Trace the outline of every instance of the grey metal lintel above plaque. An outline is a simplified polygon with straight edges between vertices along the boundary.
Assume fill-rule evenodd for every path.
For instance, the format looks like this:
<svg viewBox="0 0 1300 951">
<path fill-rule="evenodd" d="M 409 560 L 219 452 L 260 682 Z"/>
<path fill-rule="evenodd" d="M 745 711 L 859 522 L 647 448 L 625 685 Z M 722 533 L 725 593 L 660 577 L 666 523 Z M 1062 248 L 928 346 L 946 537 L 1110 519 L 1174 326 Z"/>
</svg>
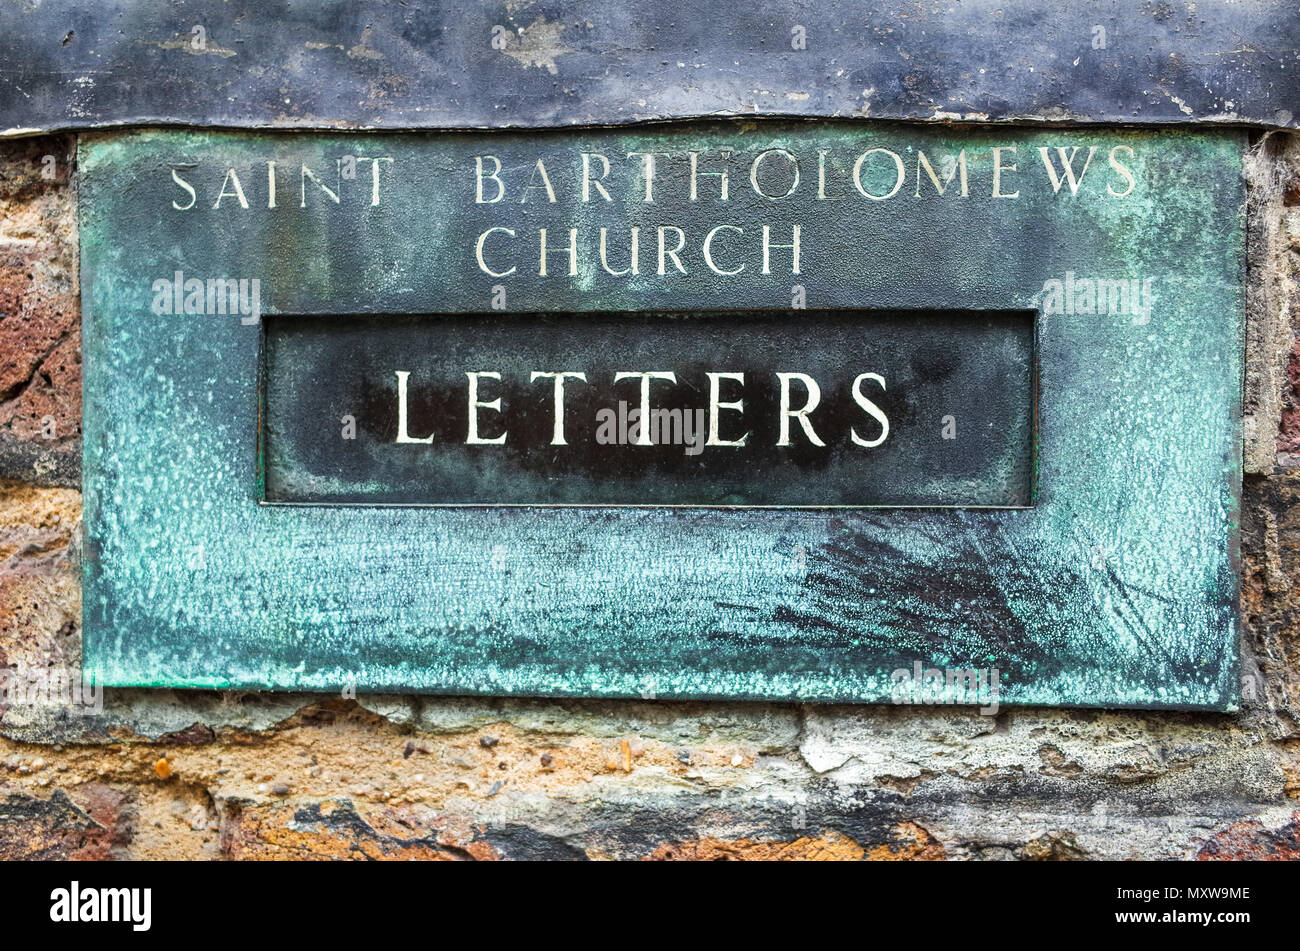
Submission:
<svg viewBox="0 0 1300 951">
<path fill-rule="evenodd" d="M 1294 0 L 1173 4 L 1128 0 L 980 0 L 945 3 L 767 0 L 761 3 L 592 3 L 576 0 L 470 3 L 330 0 L 293 4 L 238 0 L 46 0 L 0 4 L 0 131 L 10 134 L 129 125 L 167 125 L 340 130 L 601 125 L 704 116 L 751 115 L 991 122 L 1230 124 L 1296 128 L 1300 104 L 1300 22 Z"/>
</svg>

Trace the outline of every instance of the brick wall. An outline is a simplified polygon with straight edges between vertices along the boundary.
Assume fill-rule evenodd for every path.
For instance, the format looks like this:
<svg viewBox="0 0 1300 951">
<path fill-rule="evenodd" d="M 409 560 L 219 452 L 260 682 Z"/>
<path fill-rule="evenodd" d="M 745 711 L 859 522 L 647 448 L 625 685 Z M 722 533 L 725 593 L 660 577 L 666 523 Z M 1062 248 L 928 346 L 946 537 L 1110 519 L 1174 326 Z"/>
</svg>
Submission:
<svg viewBox="0 0 1300 951">
<path fill-rule="evenodd" d="M 857 859 L 1300 858 L 1300 596 L 1290 586 L 1300 583 L 1300 296 L 1300 139 L 1280 132 L 1260 137 L 1246 163 L 1251 186 L 1245 464 L 1242 530 L 1243 704 L 1235 715 L 1006 709 L 993 718 L 962 710 L 762 704 L 512 700 L 111 690 L 101 715 L 0 706 L 0 858 L 410 858 Z M 71 138 L 45 137 L 0 143 L 0 666 L 75 666 L 79 659 L 80 399 L 76 221 Z"/>
</svg>

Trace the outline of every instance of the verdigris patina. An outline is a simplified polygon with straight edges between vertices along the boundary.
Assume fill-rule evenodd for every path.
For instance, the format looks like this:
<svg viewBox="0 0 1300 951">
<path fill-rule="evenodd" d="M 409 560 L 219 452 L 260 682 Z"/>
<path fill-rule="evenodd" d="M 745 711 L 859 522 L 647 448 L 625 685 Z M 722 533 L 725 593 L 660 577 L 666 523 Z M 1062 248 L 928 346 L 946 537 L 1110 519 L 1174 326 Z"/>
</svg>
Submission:
<svg viewBox="0 0 1300 951">
<path fill-rule="evenodd" d="M 572 695 L 890 700 L 915 669 L 997 671 L 1002 703 L 1227 709 L 1234 704 L 1236 552 L 1242 370 L 1243 134 L 1234 131 L 934 130 L 905 125 L 757 121 L 610 130 L 372 135 L 145 132 L 87 137 L 81 148 L 87 550 L 84 599 L 87 668 L 109 684 Z M 642 403 L 656 372 L 679 372 L 698 392 L 678 407 L 704 411 L 706 460 L 753 427 L 752 495 L 727 498 L 659 494 L 536 498 L 586 507 L 501 507 L 499 465 L 515 447 L 490 443 L 516 424 L 544 455 L 512 462 L 532 480 L 561 475 L 556 410 L 574 412 L 573 438 L 596 439 L 595 415 L 565 401 L 557 373 L 601 374 L 603 409 Z M 988 446 L 1016 452 L 1005 510 L 968 494 L 834 496 L 813 435 L 839 453 L 875 452 L 925 430 L 934 444 L 908 451 L 897 482 L 909 490 L 944 473 L 932 453 L 962 448 L 992 418 L 1022 427 Z M 878 353 L 829 365 L 845 327 L 902 327 L 927 338 L 891 348 L 892 358 L 926 352 L 1008 368 L 1008 414 L 988 386 L 967 389 L 956 411 L 905 402 L 927 375 L 908 376 Z M 459 498 L 435 484 L 385 498 L 393 473 L 347 466 L 345 454 L 366 441 L 427 454 L 457 444 Z M 654 315 L 723 313 L 734 339 L 692 346 L 669 325 L 629 327 Z M 324 401 L 333 371 L 341 390 L 362 396 L 360 366 L 376 357 L 372 398 L 350 413 Z M 370 340 L 309 350 L 305 336 L 336 318 Z M 735 344 L 734 335 L 775 323 L 771 347 L 790 346 L 787 364 Z M 600 361 L 612 332 L 655 351 L 623 366 Z M 440 366 L 462 374 L 454 394 L 429 397 L 429 375 Z M 850 509 L 650 507 L 735 501 Z M 521 348 L 474 351 L 514 326 Z M 996 315 L 1026 314 L 1034 334 L 995 324 Z M 529 391 L 533 424 L 506 419 Z M 804 491 L 778 470 L 803 460 Z M 828 390 L 819 409 L 808 383 L 822 373 Z M 301 421 L 301 408 L 328 406 L 331 418 Z M 959 508 L 869 508 L 914 502 Z"/>
</svg>

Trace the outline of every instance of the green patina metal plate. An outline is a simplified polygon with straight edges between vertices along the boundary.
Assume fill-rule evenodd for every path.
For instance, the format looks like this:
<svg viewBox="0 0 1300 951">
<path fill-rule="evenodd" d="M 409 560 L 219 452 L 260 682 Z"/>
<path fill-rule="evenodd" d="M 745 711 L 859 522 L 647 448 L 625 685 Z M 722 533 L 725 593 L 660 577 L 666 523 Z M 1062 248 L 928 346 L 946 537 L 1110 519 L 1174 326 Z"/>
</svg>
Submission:
<svg viewBox="0 0 1300 951">
<path fill-rule="evenodd" d="M 1243 335 L 1244 135 L 1230 131 L 943 129 L 872 123 L 755 121 L 598 130 L 367 135 L 140 132 L 86 137 L 79 152 L 85 378 L 85 667 L 104 684 L 307 690 L 872 701 L 899 700 L 899 671 L 997 670 L 1001 704 L 1231 709 L 1235 705 L 1237 554 Z M 681 370 L 664 407 L 709 408 L 707 373 L 744 370 L 746 448 L 597 445 L 594 413 L 637 399 L 635 381 L 613 390 L 613 372 Z M 817 449 L 793 417 L 794 444 L 779 447 L 780 372 L 825 379 L 825 402 L 809 419 L 835 436 Z M 583 371 L 597 396 L 573 388 L 567 444 L 553 444 L 554 405 L 531 372 Z M 466 372 L 492 371 L 478 397 L 485 439 L 511 433 L 505 445 L 467 442 Z M 408 433 L 432 444 L 397 443 L 398 369 L 409 374 Z M 851 389 L 864 372 L 891 439 L 866 447 L 881 432 Z"/>
</svg>

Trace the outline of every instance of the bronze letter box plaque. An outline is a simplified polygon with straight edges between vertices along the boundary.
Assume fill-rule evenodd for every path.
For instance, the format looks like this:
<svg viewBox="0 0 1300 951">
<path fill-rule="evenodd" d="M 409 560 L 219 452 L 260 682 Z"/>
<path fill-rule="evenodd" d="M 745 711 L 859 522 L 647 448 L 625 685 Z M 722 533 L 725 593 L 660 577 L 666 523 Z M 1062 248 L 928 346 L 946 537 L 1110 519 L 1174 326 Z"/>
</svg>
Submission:
<svg viewBox="0 0 1300 951">
<path fill-rule="evenodd" d="M 527 695 L 1225 708 L 1235 704 L 1237 549 L 1242 375 L 1243 135 L 1235 131 L 952 129 L 885 123 L 757 120 L 590 129 L 367 134 L 164 131 L 89 134 L 79 154 L 85 373 L 85 665 L 105 684 Z"/>
</svg>

